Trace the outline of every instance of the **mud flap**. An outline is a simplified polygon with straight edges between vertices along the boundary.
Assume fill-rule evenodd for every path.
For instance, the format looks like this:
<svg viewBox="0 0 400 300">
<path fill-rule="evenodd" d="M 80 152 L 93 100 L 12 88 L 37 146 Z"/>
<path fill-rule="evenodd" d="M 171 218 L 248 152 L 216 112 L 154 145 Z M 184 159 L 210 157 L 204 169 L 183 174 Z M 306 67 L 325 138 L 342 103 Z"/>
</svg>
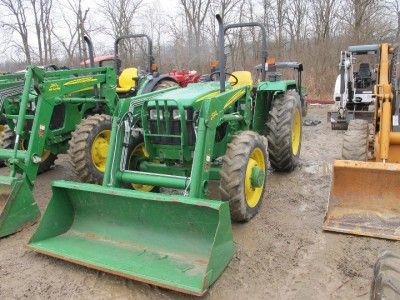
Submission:
<svg viewBox="0 0 400 300">
<path fill-rule="evenodd" d="M 6 176 L 0 176 L 0 238 L 17 232 L 21 230 L 25 227 L 34 224 L 40 216 L 40 211 L 35 201 L 29 184 L 28 183 L 26 178 L 17 178 Z"/>
<path fill-rule="evenodd" d="M 373 162 L 347 161 L 339 160 L 334 162 L 331 188 L 328 206 L 323 226 L 324 230 L 381 238 L 400 240 L 400 164 Z"/>
<path fill-rule="evenodd" d="M 201 296 L 213 282 L 218 278 L 230 261 L 234 252 L 230 215 L 228 203 L 212 200 L 197 199 L 181 196 L 161 194 L 63 181 L 55 181 L 52 186 L 53 195 L 39 226 L 29 243 L 29 247 L 37 252 L 103 271 L 178 291 Z"/>
</svg>

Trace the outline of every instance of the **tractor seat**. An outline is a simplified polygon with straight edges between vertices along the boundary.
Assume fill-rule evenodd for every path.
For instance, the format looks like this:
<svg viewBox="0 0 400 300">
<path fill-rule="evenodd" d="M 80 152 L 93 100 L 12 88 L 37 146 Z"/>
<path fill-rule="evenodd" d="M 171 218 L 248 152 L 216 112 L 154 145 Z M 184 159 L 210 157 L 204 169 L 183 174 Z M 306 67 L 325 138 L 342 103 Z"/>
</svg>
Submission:
<svg viewBox="0 0 400 300">
<path fill-rule="evenodd" d="M 252 90 L 253 84 L 252 76 L 251 72 L 247 71 L 236 71 L 232 73 L 238 80 L 237 86 L 242 85 L 248 85 Z M 230 78 L 229 77 L 228 82 L 233 83 L 235 82 L 235 80 L 231 75 Z"/>
<path fill-rule="evenodd" d="M 359 81 L 356 85 L 357 88 L 367 88 L 371 86 L 372 79 L 372 75 L 369 63 L 361 63 L 359 67 L 358 78 L 359 76 Z"/>
<path fill-rule="evenodd" d="M 136 87 L 136 81 L 138 78 L 138 72 L 137 68 L 127 68 L 123 70 L 118 79 L 118 84 L 120 85 L 116 88 L 117 93 L 126 93 L 132 90 Z"/>
</svg>

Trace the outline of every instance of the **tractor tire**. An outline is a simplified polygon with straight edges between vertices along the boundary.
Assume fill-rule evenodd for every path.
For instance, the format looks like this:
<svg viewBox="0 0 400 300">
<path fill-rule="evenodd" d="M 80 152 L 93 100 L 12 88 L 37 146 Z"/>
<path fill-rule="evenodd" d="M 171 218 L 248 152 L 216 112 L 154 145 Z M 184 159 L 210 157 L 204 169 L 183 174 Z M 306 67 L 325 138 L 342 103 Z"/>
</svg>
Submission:
<svg viewBox="0 0 400 300">
<path fill-rule="evenodd" d="M 112 125 L 111 120 L 111 116 L 103 114 L 95 114 L 83 119 L 72 134 L 72 136 L 69 142 L 69 148 L 68 153 L 75 172 L 82 182 L 101 184 L 103 180 L 107 154 Z"/>
<path fill-rule="evenodd" d="M 366 120 L 359 119 L 350 120 L 350 121 L 348 125 L 348 130 L 367 130 L 364 128 L 368 127 L 368 123 Z M 366 123 L 367 125 L 365 125 Z"/>
<path fill-rule="evenodd" d="M 265 194 L 266 178 L 268 166 L 268 142 L 266 138 L 252 131 L 244 131 L 233 137 L 232 141 L 228 146 L 227 151 L 223 158 L 223 162 L 220 174 L 221 176 L 219 188 L 222 200 L 229 202 L 231 217 L 235 222 L 247 222 L 257 214 L 261 206 Z M 255 166 L 265 174 L 257 179 L 259 186 L 254 188 L 251 177 L 254 174 L 249 174 L 248 169 L 252 164 L 251 173 Z"/>
<path fill-rule="evenodd" d="M 4 125 L 3 129 L 0 134 L 0 148 L 5 149 L 9 149 L 13 148 L 15 139 L 15 135 L 13 130 L 12 130 L 6 125 Z M 3 167 L 8 165 L 8 162 L 4 160 L 0 160 L 0 166 Z"/>
<path fill-rule="evenodd" d="M 344 134 L 342 150 L 342 159 L 346 160 L 350 160 L 365 161 L 368 159 L 369 137 L 369 126 L 367 121 L 363 120 L 356 120 L 358 119 L 349 121 L 348 130 Z"/>
<path fill-rule="evenodd" d="M 128 148 L 128 155 L 125 167 L 127 171 L 130 170 L 139 171 L 140 160 L 148 156 L 147 152 L 144 146 L 144 140 L 143 135 L 139 132 L 134 132 L 131 138 Z M 132 188 L 139 191 L 148 192 L 159 192 L 159 187 L 147 185 L 137 184 L 127 184 L 126 187 L 128 188 Z"/>
<path fill-rule="evenodd" d="M 269 113 L 268 119 L 266 124 L 267 128 L 268 149 L 271 166 L 277 171 L 291 171 L 298 165 L 301 147 L 302 131 L 302 109 L 299 94 L 294 90 L 288 90 L 286 93 L 278 95 L 273 102 L 271 111 Z"/>
<path fill-rule="evenodd" d="M 174 86 L 178 86 L 178 83 L 170 79 L 164 79 L 162 80 L 161 80 L 153 87 L 152 91 L 162 90 L 163 89 L 169 88 Z"/>
<path fill-rule="evenodd" d="M 371 300 L 389 300 L 400 299 L 400 255 L 387 250 L 381 253 L 374 267 L 373 281 L 372 281 L 370 297 Z"/>
<path fill-rule="evenodd" d="M 0 147 L 3 149 L 9 149 L 13 148 L 15 140 L 15 134 L 13 130 L 8 127 L 10 126 L 5 125 L 0 135 Z"/>
<path fill-rule="evenodd" d="M 3 130 L 0 134 L 0 148 L 6 149 L 10 149 L 14 148 L 15 138 L 15 134 L 13 130 L 11 129 L 6 125 L 5 125 Z M 57 160 L 57 155 L 54 154 L 50 152 L 46 152 L 46 156 L 44 160 L 43 161 L 39 163 L 38 170 L 38 174 L 44 173 L 45 172 L 49 170 L 54 165 L 56 158 Z M 0 162 L 4 165 L 8 165 L 8 162 L 7 162 L 3 160 Z M 20 146 L 21 149 L 24 146 Z"/>
</svg>

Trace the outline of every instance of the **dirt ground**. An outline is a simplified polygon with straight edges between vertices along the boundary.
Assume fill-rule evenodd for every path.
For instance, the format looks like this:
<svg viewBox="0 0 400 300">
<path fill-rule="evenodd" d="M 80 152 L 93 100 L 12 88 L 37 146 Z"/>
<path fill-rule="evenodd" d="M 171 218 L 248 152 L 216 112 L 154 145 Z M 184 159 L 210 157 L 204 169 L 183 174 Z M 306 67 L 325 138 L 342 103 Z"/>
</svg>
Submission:
<svg viewBox="0 0 400 300">
<path fill-rule="evenodd" d="M 370 238 L 323 232 L 321 226 L 327 203 L 330 185 L 331 164 L 333 160 L 340 157 L 342 131 L 332 131 L 326 121 L 326 112 L 329 106 L 312 106 L 306 119 L 323 121 L 318 126 L 304 126 L 300 165 L 294 172 L 287 174 L 271 173 L 269 177 L 266 198 L 259 214 L 247 224 L 233 224 L 233 230 L 237 253 L 225 271 L 204 297 L 206 299 L 368 299 L 373 265 L 378 254 L 383 249 L 400 249 L 394 242 Z M 188 296 L 129 280 L 34 253 L 26 248 L 26 244 L 36 227 L 36 225 L 17 234 L 0 240 L 0 298 L 5 299 L 23 298 L 48 299 L 94 298 L 99 299 L 184 299 Z M 50 182 L 56 179 L 76 180 L 64 155 L 58 160 L 54 169 L 40 176 L 36 184 L 35 195 L 42 211 L 51 197 Z M 5 172 L 4 167 L 0 172 Z"/>
</svg>

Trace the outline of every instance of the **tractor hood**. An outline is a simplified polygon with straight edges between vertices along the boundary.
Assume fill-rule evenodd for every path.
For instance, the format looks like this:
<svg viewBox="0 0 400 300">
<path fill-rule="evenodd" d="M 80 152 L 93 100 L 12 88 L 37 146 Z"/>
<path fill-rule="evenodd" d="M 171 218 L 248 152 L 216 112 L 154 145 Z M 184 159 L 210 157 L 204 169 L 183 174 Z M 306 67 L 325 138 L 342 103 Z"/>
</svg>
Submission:
<svg viewBox="0 0 400 300">
<path fill-rule="evenodd" d="M 219 91 L 220 87 L 218 82 L 212 81 L 214 82 L 205 82 L 189 84 L 187 87 L 173 90 L 168 92 L 163 93 L 152 98 L 157 101 L 170 101 L 167 105 L 175 106 L 177 102 L 186 107 L 193 107 L 196 109 L 200 108 L 203 100 L 219 95 Z M 152 106 L 155 105 L 154 101 L 149 101 L 148 106 Z M 230 90 L 231 86 L 228 82 L 225 89 Z"/>
</svg>

